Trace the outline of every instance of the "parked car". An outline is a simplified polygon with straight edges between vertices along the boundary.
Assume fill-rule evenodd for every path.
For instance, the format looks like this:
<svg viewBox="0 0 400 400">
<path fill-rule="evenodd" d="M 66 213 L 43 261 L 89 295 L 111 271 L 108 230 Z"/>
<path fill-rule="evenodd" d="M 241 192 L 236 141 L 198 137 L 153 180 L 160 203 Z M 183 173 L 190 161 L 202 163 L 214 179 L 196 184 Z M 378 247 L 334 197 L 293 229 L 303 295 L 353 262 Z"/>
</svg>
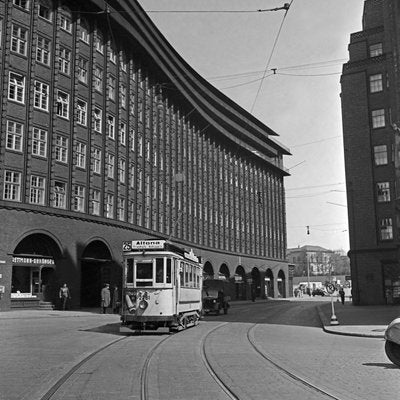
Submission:
<svg viewBox="0 0 400 400">
<path fill-rule="evenodd" d="M 324 289 L 318 288 L 317 288 L 312 291 L 312 296 L 325 296 L 327 293 Z"/>
<path fill-rule="evenodd" d="M 220 280 L 208 279 L 203 281 L 203 310 L 204 314 L 215 313 L 217 316 L 222 310 L 226 315 L 228 311 L 230 296 L 226 296 L 226 291 L 225 289 L 227 282 Z"/>
</svg>

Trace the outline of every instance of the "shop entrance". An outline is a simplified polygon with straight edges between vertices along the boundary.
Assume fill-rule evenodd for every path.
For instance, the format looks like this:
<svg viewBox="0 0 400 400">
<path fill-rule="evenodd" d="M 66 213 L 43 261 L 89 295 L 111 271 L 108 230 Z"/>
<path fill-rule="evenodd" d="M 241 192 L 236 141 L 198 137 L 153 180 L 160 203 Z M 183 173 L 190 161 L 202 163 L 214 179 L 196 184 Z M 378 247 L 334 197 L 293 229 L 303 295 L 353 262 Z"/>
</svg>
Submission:
<svg viewBox="0 0 400 400">
<path fill-rule="evenodd" d="M 268 268 L 265 273 L 265 279 L 264 277 L 265 283 L 265 296 L 268 297 L 274 298 L 274 280 L 272 271 Z"/>
<path fill-rule="evenodd" d="M 400 266 L 397 262 L 383 265 L 384 285 L 384 293 L 386 304 L 391 305 L 396 304 L 400 304 Z"/>
<path fill-rule="evenodd" d="M 278 297 L 286 297 L 286 281 L 284 272 L 281 269 L 278 274 L 277 281 Z"/>
<path fill-rule="evenodd" d="M 239 265 L 236 269 L 234 278 L 235 278 L 236 299 L 240 300 L 244 300 L 247 298 L 246 291 L 246 280 L 245 271 L 243 267 Z"/>
<path fill-rule="evenodd" d="M 34 234 L 26 237 L 18 244 L 13 253 L 13 263 L 11 287 L 11 300 L 12 306 L 21 307 L 38 304 L 42 301 L 49 302 L 54 302 L 56 298 L 55 292 L 57 289 L 54 280 L 54 274 L 56 266 L 56 261 L 60 256 L 61 252 L 55 241 L 46 235 L 42 234 Z"/>
<path fill-rule="evenodd" d="M 251 295 L 252 299 L 261 297 L 261 282 L 260 273 L 258 268 L 254 267 L 251 272 Z"/>
<path fill-rule="evenodd" d="M 86 248 L 83 253 L 81 260 L 81 307 L 99 307 L 101 298 L 100 297 L 101 290 L 105 283 L 109 283 L 111 287 L 118 286 L 120 289 L 122 280 L 122 269 L 113 262 L 111 254 L 106 244 L 101 241 L 92 241 Z"/>
</svg>

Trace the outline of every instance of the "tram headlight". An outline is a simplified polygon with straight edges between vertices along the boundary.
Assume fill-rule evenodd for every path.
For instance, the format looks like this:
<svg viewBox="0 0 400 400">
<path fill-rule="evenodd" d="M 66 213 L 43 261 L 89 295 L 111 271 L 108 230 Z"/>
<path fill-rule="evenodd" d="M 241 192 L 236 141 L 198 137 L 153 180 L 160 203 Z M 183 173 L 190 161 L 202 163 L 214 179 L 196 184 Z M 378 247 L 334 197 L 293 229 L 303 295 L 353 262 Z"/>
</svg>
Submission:
<svg viewBox="0 0 400 400">
<path fill-rule="evenodd" d="M 141 310 L 145 310 L 148 306 L 148 302 L 146 300 L 142 299 L 139 303 L 139 307 Z"/>
</svg>

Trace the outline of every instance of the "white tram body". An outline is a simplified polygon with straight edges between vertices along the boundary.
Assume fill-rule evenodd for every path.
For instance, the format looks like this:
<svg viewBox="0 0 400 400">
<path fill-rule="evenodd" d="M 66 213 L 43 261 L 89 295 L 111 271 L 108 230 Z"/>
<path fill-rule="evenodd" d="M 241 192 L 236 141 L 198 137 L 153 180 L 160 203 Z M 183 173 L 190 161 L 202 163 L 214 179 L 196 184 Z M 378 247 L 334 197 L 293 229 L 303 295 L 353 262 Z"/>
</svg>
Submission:
<svg viewBox="0 0 400 400">
<path fill-rule="evenodd" d="M 123 243 L 123 250 L 124 264 L 121 319 L 122 323 L 121 332 L 132 332 L 153 331 L 163 328 L 169 331 L 178 331 L 197 324 L 201 316 L 202 302 L 201 294 L 203 277 L 202 268 L 199 258 L 194 255 L 192 251 L 188 252 L 168 241 L 155 239 L 156 240 L 136 240 Z"/>
</svg>

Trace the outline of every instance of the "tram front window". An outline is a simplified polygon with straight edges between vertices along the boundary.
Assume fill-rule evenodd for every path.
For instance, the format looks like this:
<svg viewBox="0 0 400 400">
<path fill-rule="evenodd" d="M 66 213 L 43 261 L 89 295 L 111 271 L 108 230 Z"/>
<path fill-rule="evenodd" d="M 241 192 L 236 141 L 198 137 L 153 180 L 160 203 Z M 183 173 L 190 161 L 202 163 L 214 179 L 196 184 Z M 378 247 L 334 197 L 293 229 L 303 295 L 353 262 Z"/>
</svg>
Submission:
<svg viewBox="0 0 400 400">
<path fill-rule="evenodd" d="M 156 258 L 156 283 L 163 283 L 164 281 L 164 259 L 162 258 Z"/>
<path fill-rule="evenodd" d="M 127 268 L 127 275 L 126 279 L 127 283 L 129 283 L 133 284 L 133 268 L 134 264 L 133 263 L 133 259 L 128 259 Z"/>
<path fill-rule="evenodd" d="M 153 266 L 152 262 L 138 262 L 136 265 L 136 286 L 140 287 L 147 286 L 152 286 L 153 284 Z"/>
</svg>

